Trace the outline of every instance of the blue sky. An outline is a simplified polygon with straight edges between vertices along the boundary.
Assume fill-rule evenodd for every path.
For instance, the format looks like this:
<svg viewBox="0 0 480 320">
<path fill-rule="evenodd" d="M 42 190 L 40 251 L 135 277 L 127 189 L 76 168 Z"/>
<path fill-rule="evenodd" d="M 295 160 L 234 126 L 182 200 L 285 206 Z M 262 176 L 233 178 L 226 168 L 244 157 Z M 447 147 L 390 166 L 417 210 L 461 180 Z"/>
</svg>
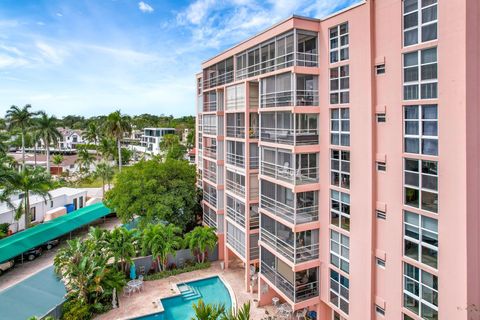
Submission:
<svg viewBox="0 0 480 320">
<path fill-rule="evenodd" d="M 217 0 L 175 1 L 143 0 L 0 0 L 0 117 L 13 104 L 21 106 L 30 102 L 35 109 L 44 110 L 59 117 L 69 114 L 74 114 L 87 116 L 105 114 L 117 109 L 130 115 L 144 113 L 173 115 L 177 116 L 194 114 L 195 96 L 195 85 L 194 76 L 200 69 L 201 62 L 238 42 L 295 13 L 312 17 L 322 17 L 359 1 L 355 0 Z"/>
</svg>

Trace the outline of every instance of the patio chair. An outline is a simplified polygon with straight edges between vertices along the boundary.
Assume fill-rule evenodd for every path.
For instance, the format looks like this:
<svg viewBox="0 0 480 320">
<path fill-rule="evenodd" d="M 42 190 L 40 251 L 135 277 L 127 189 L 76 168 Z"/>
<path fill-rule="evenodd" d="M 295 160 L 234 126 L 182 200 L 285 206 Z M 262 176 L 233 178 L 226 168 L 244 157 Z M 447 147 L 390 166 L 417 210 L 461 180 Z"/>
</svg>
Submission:
<svg viewBox="0 0 480 320">
<path fill-rule="evenodd" d="M 144 286 L 144 277 L 143 275 L 139 275 L 138 278 L 138 279 L 141 283 L 140 284 L 140 290 L 142 290 Z"/>
<path fill-rule="evenodd" d="M 126 285 L 123 289 L 123 295 L 126 296 L 126 295 L 130 296 L 133 290 L 132 290 L 133 288 L 127 285 L 127 287 Z"/>
</svg>

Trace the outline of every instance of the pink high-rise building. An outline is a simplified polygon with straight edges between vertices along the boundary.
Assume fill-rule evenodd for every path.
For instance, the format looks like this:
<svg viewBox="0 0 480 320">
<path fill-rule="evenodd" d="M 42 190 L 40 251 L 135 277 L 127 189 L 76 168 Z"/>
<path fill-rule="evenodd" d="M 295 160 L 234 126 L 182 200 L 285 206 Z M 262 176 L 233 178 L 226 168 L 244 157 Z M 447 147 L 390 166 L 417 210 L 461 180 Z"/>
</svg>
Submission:
<svg viewBox="0 0 480 320">
<path fill-rule="evenodd" d="M 382 319 L 395 320 L 426 319 L 459 320 L 480 319 L 480 78 L 480 1 L 474 0 L 367 0 L 321 20 L 295 16 L 283 21 L 204 62 L 198 78 L 198 158 L 199 184 L 204 190 L 204 223 L 216 227 L 220 241 L 220 257 L 227 267 L 235 261 L 242 261 L 245 267 L 245 290 L 258 293 L 259 305 L 287 302 L 294 310 L 310 309 L 317 312 L 317 319 Z"/>
</svg>

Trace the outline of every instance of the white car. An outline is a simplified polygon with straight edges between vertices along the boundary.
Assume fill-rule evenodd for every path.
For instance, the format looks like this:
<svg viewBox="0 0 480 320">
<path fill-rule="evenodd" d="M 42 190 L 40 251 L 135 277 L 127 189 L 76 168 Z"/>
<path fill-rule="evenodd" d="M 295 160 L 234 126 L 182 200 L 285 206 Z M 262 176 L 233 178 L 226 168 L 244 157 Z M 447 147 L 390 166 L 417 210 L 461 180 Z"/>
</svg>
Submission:
<svg viewBox="0 0 480 320">
<path fill-rule="evenodd" d="M 4 272 L 13 267 L 15 263 L 14 260 L 8 260 L 10 261 L 5 261 L 7 262 L 0 263 L 0 276 Z"/>
</svg>

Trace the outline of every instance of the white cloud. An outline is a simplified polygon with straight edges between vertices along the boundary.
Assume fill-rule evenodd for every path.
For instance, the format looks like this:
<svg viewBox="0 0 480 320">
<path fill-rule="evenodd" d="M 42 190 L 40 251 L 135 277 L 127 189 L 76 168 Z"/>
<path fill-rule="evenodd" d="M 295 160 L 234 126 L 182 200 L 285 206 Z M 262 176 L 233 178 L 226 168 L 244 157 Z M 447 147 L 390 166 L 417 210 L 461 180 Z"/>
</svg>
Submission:
<svg viewBox="0 0 480 320">
<path fill-rule="evenodd" d="M 63 17 L 63 14 L 59 12 L 58 13 L 57 11 L 56 16 L 61 17 Z"/>
<path fill-rule="evenodd" d="M 48 62 L 50 62 L 56 64 L 61 64 L 63 61 L 64 57 L 66 53 L 64 49 L 56 48 L 53 47 L 43 42 L 38 41 L 35 44 L 41 56 Z"/>
<path fill-rule="evenodd" d="M 150 13 L 154 11 L 153 7 L 146 3 L 142 1 L 141 0 L 138 4 L 139 10 L 145 13 Z"/>
<path fill-rule="evenodd" d="M 0 54 L 0 69 L 5 68 L 14 68 L 24 66 L 28 64 L 28 62 L 26 59 L 17 57 L 13 57 L 8 55 Z"/>
</svg>

